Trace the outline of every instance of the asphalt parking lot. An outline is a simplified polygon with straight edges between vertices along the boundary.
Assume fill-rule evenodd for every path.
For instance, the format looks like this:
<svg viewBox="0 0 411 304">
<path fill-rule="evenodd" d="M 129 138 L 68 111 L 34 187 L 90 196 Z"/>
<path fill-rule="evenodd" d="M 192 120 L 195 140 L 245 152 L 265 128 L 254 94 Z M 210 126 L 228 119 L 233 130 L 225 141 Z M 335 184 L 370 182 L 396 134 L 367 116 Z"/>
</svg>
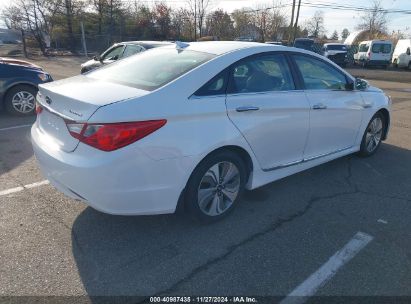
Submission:
<svg viewBox="0 0 411 304">
<path fill-rule="evenodd" d="M 0 114 L 0 296 L 119 296 L 185 295 L 220 296 L 227 295 L 276 296 L 299 295 L 299 291 L 308 291 L 317 296 L 411 296 L 411 71 L 397 71 L 350 69 L 351 73 L 365 78 L 392 96 L 393 104 L 390 134 L 378 152 L 370 158 L 360 158 L 354 155 L 345 157 L 267 185 L 259 189 L 245 193 L 236 210 L 225 220 L 209 225 L 200 225 L 180 215 L 128 217 L 105 215 L 62 195 L 45 182 L 38 168 L 32 152 L 29 128 L 35 118 L 16 118 Z M 56 80 L 78 73 L 79 58 L 69 58 L 37 61 L 48 70 Z M 334 258 L 344 262 L 337 266 Z M 92 302 L 99 302 L 94 298 L 85 298 Z"/>
</svg>

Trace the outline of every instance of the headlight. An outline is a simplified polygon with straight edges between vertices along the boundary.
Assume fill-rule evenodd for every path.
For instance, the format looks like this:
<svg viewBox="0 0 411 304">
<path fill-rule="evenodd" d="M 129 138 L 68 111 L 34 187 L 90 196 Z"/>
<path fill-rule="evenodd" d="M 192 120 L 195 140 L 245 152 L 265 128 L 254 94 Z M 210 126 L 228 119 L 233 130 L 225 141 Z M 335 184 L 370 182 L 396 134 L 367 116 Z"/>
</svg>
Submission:
<svg viewBox="0 0 411 304">
<path fill-rule="evenodd" d="M 47 74 L 43 73 L 40 73 L 36 75 L 40 78 L 38 79 L 40 79 L 44 82 L 49 80 L 50 78 L 51 77 Z"/>
</svg>

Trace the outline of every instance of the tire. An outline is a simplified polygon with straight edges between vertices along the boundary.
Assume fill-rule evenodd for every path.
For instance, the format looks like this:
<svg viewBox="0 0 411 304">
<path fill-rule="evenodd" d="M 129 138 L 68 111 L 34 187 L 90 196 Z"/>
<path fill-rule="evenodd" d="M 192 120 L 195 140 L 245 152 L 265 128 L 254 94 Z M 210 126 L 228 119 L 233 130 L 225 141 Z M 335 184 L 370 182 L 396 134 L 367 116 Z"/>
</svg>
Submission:
<svg viewBox="0 0 411 304">
<path fill-rule="evenodd" d="M 20 116 L 29 116 L 35 114 L 35 103 L 36 95 L 38 90 L 34 87 L 29 85 L 17 85 L 8 91 L 5 97 L 5 107 L 8 112 L 13 115 Z"/>
<path fill-rule="evenodd" d="M 243 191 L 246 180 L 247 174 L 246 166 L 240 156 L 230 151 L 221 151 L 204 158 L 193 172 L 187 184 L 185 195 L 185 203 L 186 209 L 192 217 L 203 223 L 208 223 L 217 221 L 228 215 L 234 208 Z M 224 181 L 224 176 L 229 178 Z"/>
<path fill-rule="evenodd" d="M 364 133 L 361 144 L 360 148 L 359 155 L 363 157 L 367 157 L 373 155 L 378 149 L 381 144 L 382 138 L 385 131 L 385 119 L 381 112 L 377 112 L 371 119 Z"/>
<path fill-rule="evenodd" d="M 411 70 L 411 60 L 408 65 L 408 70 Z"/>
</svg>

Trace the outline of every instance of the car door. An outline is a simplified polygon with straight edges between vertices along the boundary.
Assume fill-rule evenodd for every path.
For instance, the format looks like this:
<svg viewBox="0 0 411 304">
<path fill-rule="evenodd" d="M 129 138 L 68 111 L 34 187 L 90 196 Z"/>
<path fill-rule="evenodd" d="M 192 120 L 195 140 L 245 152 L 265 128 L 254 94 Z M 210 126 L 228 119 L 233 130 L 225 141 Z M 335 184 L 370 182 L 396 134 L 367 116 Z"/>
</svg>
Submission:
<svg viewBox="0 0 411 304">
<path fill-rule="evenodd" d="M 262 169 L 267 171 L 297 163 L 302 161 L 304 148 L 307 138 L 309 126 L 309 104 L 303 91 L 298 89 L 294 81 L 286 55 L 277 52 L 252 56 L 236 63 L 231 68 L 226 100 L 227 111 L 230 119 L 244 136 L 255 154 Z"/>
<path fill-rule="evenodd" d="M 348 80 L 345 74 L 327 62 L 309 55 L 302 55 L 294 54 L 293 57 L 305 88 L 305 93 L 310 104 L 310 130 L 306 147 L 304 153 L 304 159 L 310 159 L 319 157 L 349 148 L 353 146 L 362 120 L 362 112 L 364 104 L 360 92 L 355 90 L 350 90 L 347 86 Z"/>
</svg>

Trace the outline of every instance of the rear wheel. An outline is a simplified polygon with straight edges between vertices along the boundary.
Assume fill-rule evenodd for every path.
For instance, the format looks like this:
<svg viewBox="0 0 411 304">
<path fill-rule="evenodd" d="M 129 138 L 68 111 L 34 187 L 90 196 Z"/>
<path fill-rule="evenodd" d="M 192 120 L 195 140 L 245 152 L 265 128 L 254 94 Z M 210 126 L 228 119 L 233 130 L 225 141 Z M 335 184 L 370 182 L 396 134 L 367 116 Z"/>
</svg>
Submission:
<svg viewBox="0 0 411 304">
<path fill-rule="evenodd" d="M 18 85 L 9 90 L 5 98 L 5 107 L 7 111 L 11 114 L 21 116 L 28 116 L 34 114 L 35 106 L 35 97 L 37 93 L 37 89 L 31 86 L 27 85 Z"/>
<path fill-rule="evenodd" d="M 202 222 L 212 222 L 221 219 L 230 213 L 233 209 L 244 188 L 246 176 L 246 168 L 241 158 L 235 153 L 228 151 L 222 151 L 211 155 L 203 160 L 194 171 L 187 184 L 185 198 L 185 202 L 187 209 L 194 217 Z"/>
<path fill-rule="evenodd" d="M 369 123 L 366 129 L 362 139 L 361 146 L 359 154 L 364 157 L 369 156 L 375 153 L 379 147 L 381 143 L 382 137 L 385 131 L 385 125 L 384 116 L 378 112 L 373 117 Z"/>
</svg>

